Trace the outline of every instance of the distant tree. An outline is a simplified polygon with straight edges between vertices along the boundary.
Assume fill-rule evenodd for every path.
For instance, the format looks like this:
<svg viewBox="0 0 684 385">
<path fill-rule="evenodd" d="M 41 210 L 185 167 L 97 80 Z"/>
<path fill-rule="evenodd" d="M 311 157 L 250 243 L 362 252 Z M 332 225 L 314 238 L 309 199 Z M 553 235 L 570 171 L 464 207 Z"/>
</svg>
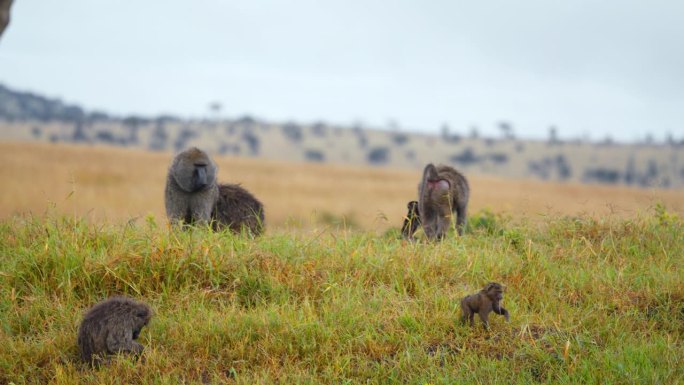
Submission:
<svg viewBox="0 0 684 385">
<path fill-rule="evenodd" d="M 181 121 L 181 119 L 175 116 L 171 115 L 161 115 L 157 117 L 152 120 L 156 123 L 159 124 L 167 125 L 171 123 L 177 123 Z"/>
<path fill-rule="evenodd" d="M 392 140 L 395 144 L 400 146 L 403 145 L 408 142 L 409 138 L 407 134 L 396 132 L 391 135 Z"/>
<path fill-rule="evenodd" d="M 224 133 L 227 135 L 231 136 L 234 135 L 237 129 L 237 125 L 235 123 L 231 122 L 229 123 L 227 123 L 224 129 Z"/>
<path fill-rule="evenodd" d="M 325 155 L 322 151 L 314 149 L 307 149 L 305 152 L 305 157 L 307 161 L 316 162 L 324 162 L 325 160 Z"/>
<path fill-rule="evenodd" d="M 160 151 L 165 150 L 167 145 L 168 135 L 165 127 L 163 123 L 158 122 L 155 128 L 152 132 L 148 146 L 149 149 L 155 151 Z"/>
<path fill-rule="evenodd" d="M 557 128 L 553 125 L 549 127 L 549 144 L 558 144 L 558 137 Z"/>
<path fill-rule="evenodd" d="M 449 157 L 450 162 L 454 163 L 459 165 L 468 166 L 481 162 L 482 158 L 476 155 L 472 148 L 468 147 L 461 152 L 453 155 Z"/>
<path fill-rule="evenodd" d="M 302 130 L 300 126 L 294 123 L 290 122 L 282 125 L 282 132 L 284 136 L 293 142 L 300 142 L 303 138 Z"/>
<path fill-rule="evenodd" d="M 597 168 L 590 168 L 584 171 L 583 180 L 589 182 L 595 182 L 611 184 L 616 184 L 622 179 L 619 171 L 608 168 L 601 167 Z"/>
<path fill-rule="evenodd" d="M 637 172 L 636 170 L 634 156 L 632 155 L 631 154 L 627 162 L 626 169 L 624 175 L 624 183 L 630 185 L 636 183 L 637 179 Z"/>
<path fill-rule="evenodd" d="M 362 131 L 355 131 L 358 141 L 359 147 L 363 149 L 364 148 L 366 148 L 368 144 L 368 140 L 366 135 L 364 131 L 360 130 Z"/>
<path fill-rule="evenodd" d="M 478 127 L 473 125 L 473 126 L 470 127 L 470 133 L 469 135 L 470 139 L 478 139 L 480 136 L 479 129 Z"/>
<path fill-rule="evenodd" d="M 550 170 L 550 161 L 548 157 L 546 157 L 538 161 L 532 160 L 528 161 L 528 170 L 531 174 L 536 176 L 546 181 L 550 176 L 551 171 Z"/>
<path fill-rule="evenodd" d="M 112 145 L 116 144 L 120 144 L 121 142 L 120 140 L 116 138 L 112 132 L 104 130 L 105 131 L 98 131 L 95 136 L 96 142 Z"/>
<path fill-rule="evenodd" d="M 441 134 L 442 140 L 448 143 L 457 143 L 461 141 L 461 136 L 457 134 L 451 134 L 451 130 L 448 124 L 444 123 L 441 128 Z"/>
<path fill-rule="evenodd" d="M 222 106 L 221 102 L 217 101 L 214 101 L 209 103 L 208 107 L 210 112 L 211 118 L 213 120 L 216 122 L 220 121 L 221 116 Z"/>
<path fill-rule="evenodd" d="M 90 140 L 85 131 L 85 125 L 83 121 L 78 121 L 75 123 L 74 130 L 72 136 L 71 141 L 77 143 L 85 143 L 90 142 Z"/>
<path fill-rule="evenodd" d="M 504 139 L 514 139 L 515 135 L 514 137 L 513 127 L 511 123 L 504 121 L 500 122 L 499 121 L 498 127 L 501 132 Z"/>
<path fill-rule="evenodd" d="M 676 146 L 677 144 L 672 133 L 671 132 L 667 132 L 665 142 L 670 146 Z"/>
<path fill-rule="evenodd" d="M 352 129 L 351 127 L 352 132 L 359 134 L 359 133 L 363 133 L 364 129 L 363 126 L 364 126 L 363 122 L 359 121 L 357 121 L 352 124 Z"/>
<path fill-rule="evenodd" d="M 558 176 L 559 180 L 566 180 L 572 177 L 572 170 L 566 158 L 563 154 L 558 154 L 556 157 L 556 164 Z"/>
<path fill-rule="evenodd" d="M 242 137 L 243 139 L 247 144 L 250 150 L 251 155 L 259 155 L 260 140 L 258 136 L 254 134 L 254 132 L 250 130 L 246 130 L 243 134 Z"/>
<path fill-rule="evenodd" d="M 405 156 L 407 160 L 415 160 L 416 156 L 416 155 L 414 150 L 409 150 L 405 152 Z"/>
<path fill-rule="evenodd" d="M 140 127 L 146 122 L 141 118 L 133 116 L 128 116 L 130 117 L 124 118 L 122 122 L 124 126 L 128 131 L 128 137 L 125 141 L 130 145 L 139 143 L 138 131 L 139 132 Z"/>
<path fill-rule="evenodd" d="M 184 150 L 187 148 L 190 141 L 198 136 L 197 131 L 193 130 L 186 126 L 181 129 L 177 136 L 173 145 L 176 152 L 179 152 Z"/>
<path fill-rule="evenodd" d="M 128 116 L 122 120 L 123 124 L 127 126 L 134 126 L 138 127 L 144 125 L 148 123 L 148 120 L 144 118 L 137 116 Z"/>
<path fill-rule="evenodd" d="M 644 138 L 643 144 L 648 145 L 650 145 L 649 146 L 654 144 L 654 138 L 652 134 L 653 133 L 647 133 Z"/>
<path fill-rule="evenodd" d="M 450 128 L 448 124 L 449 123 L 443 123 L 440 129 L 442 138 L 444 139 L 449 137 L 450 133 Z"/>
<path fill-rule="evenodd" d="M 42 135 L 42 130 L 40 127 L 36 126 L 34 126 L 33 128 L 32 126 L 31 132 L 32 136 L 37 139 Z"/>
<path fill-rule="evenodd" d="M 600 145 L 605 146 L 612 146 L 614 143 L 613 139 L 611 135 L 607 135 L 603 140 L 603 141 L 599 143 Z"/>
<path fill-rule="evenodd" d="M 106 113 L 101 111 L 94 111 L 89 114 L 88 113 L 87 119 L 91 122 L 106 122 L 111 120 L 110 116 Z"/>
<path fill-rule="evenodd" d="M 83 110 L 79 107 L 75 106 L 65 106 L 62 113 L 61 120 L 68 122 L 81 122 L 85 120 L 85 114 Z"/>
<path fill-rule="evenodd" d="M 328 133 L 328 129 L 327 125 L 323 122 L 315 122 L 311 127 L 312 134 L 318 137 L 323 137 L 327 136 Z"/>
<path fill-rule="evenodd" d="M 641 180 L 641 185 L 645 187 L 655 185 L 656 182 L 659 176 L 659 172 L 657 162 L 655 159 L 649 159 L 647 166 L 646 171 Z"/>
<path fill-rule="evenodd" d="M 240 118 L 236 120 L 236 124 L 237 123 L 241 125 L 253 125 L 257 124 L 257 123 L 256 119 L 249 115 L 245 115 Z"/>
<path fill-rule="evenodd" d="M 371 149 L 368 153 L 368 162 L 372 164 L 386 164 L 389 160 L 389 149 L 386 147 L 376 147 Z"/>
<path fill-rule="evenodd" d="M 504 164 L 508 162 L 509 158 L 507 154 L 503 153 L 493 153 L 488 155 L 488 157 L 493 163 L 498 164 Z"/>
<path fill-rule="evenodd" d="M 221 143 L 221 144 L 218 149 L 218 153 L 222 155 L 231 155 L 229 154 L 239 155 L 241 151 L 241 149 L 239 145 L 225 142 Z"/>
</svg>

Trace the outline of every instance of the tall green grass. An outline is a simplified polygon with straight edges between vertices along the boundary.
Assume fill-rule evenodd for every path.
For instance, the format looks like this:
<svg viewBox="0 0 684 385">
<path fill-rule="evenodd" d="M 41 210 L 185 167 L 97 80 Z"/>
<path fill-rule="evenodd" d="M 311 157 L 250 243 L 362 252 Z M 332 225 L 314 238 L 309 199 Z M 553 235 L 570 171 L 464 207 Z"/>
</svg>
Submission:
<svg viewBox="0 0 684 385">
<path fill-rule="evenodd" d="M 684 221 L 658 206 L 650 214 L 628 219 L 549 218 L 544 226 L 511 223 L 504 216 L 485 211 L 472 216 L 468 235 L 437 244 L 407 243 L 396 238 L 396 232 L 380 235 L 332 229 L 303 234 L 269 233 L 256 239 L 198 229 L 176 233 L 150 219 L 141 225 L 96 225 L 66 216 L 14 217 L 0 222 L 0 384 L 53 384 L 306 383 L 527 384 L 533 383 L 632 384 L 668 384 L 684 382 Z M 92 370 L 77 361 L 76 332 L 83 313 L 90 305 L 112 294 L 125 294 L 148 302 L 157 313 L 140 338 L 146 349 L 141 362 L 123 356 L 107 366 Z M 505 305 L 511 313 L 511 324 L 492 313 L 490 332 L 460 325 L 459 299 L 478 290 L 489 280 L 506 284 Z"/>
</svg>

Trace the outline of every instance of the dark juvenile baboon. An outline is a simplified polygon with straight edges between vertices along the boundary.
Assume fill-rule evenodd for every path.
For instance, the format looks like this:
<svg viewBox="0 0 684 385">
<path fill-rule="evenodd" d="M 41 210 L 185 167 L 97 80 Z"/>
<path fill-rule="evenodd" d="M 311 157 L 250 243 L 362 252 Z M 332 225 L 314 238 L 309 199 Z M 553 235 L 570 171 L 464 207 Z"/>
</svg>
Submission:
<svg viewBox="0 0 684 385">
<path fill-rule="evenodd" d="M 172 224 L 180 223 L 191 224 L 199 223 L 209 224 L 218 197 L 219 191 L 216 182 L 217 167 L 211 158 L 203 151 L 194 146 L 176 155 L 172 162 L 168 172 L 165 193 L 165 204 L 167 216 Z"/>
<path fill-rule="evenodd" d="M 466 224 L 466 213 L 470 189 L 466 178 L 460 173 L 450 166 L 428 164 L 425 168 L 419 187 L 419 201 L 418 210 L 424 231 L 428 239 L 442 239 L 452 224 L 453 216 L 456 216 L 456 224 L 459 235 L 461 235 Z"/>
<path fill-rule="evenodd" d="M 219 197 L 212 218 L 214 219 L 213 224 L 214 229 L 219 230 L 227 228 L 234 232 L 238 233 L 244 230 L 248 231 L 254 235 L 259 235 L 262 233 L 264 224 L 264 212 L 262 203 L 254 197 L 251 193 L 240 186 L 235 184 L 221 184 L 219 187 Z"/>
<path fill-rule="evenodd" d="M 78 344 L 82 361 L 93 365 L 108 361 L 108 356 L 119 353 L 129 353 L 137 356 L 144 350 L 143 346 L 135 341 L 139 337 L 141 329 L 148 324 L 152 316 L 152 311 L 147 305 L 129 298 L 116 296 L 98 303 L 87 311 L 79 328 L 78 335 Z"/>
<path fill-rule="evenodd" d="M 510 321 L 509 312 L 499 303 L 503 298 L 503 288 L 500 283 L 490 282 L 478 293 L 466 296 L 461 300 L 462 318 L 464 324 L 468 319 L 471 326 L 474 326 L 474 314 L 477 313 L 482 321 L 485 329 L 489 327 L 488 314 L 492 311 L 505 317 L 506 321 Z"/>
<path fill-rule="evenodd" d="M 404 239 L 413 240 L 413 235 L 421 224 L 420 220 L 420 216 L 418 208 L 418 201 L 410 201 L 407 205 L 408 212 L 404 219 L 404 220 L 401 232 Z"/>
</svg>

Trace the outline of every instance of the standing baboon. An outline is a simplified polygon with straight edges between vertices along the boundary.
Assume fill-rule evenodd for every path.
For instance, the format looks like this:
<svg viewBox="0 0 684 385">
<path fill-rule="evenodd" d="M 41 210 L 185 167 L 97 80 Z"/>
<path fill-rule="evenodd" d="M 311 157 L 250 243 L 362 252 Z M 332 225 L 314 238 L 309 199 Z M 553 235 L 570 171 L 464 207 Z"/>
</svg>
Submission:
<svg viewBox="0 0 684 385">
<path fill-rule="evenodd" d="M 492 311 L 505 317 L 506 321 L 510 321 L 509 312 L 499 303 L 503 298 L 503 288 L 501 284 L 494 282 L 490 282 L 478 293 L 466 296 L 461 300 L 462 318 L 464 324 L 468 319 L 471 326 L 474 326 L 474 314 L 477 313 L 482 321 L 485 329 L 489 327 L 488 318 L 488 314 Z"/>
<path fill-rule="evenodd" d="M 254 197 L 251 193 L 240 186 L 235 184 L 221 184 L 219 187 L 219 194 L 217 203 L 214 212 L 212 216 L 214 229 L 219 230 L 227 228 L 234 232 L 239 233 L 244 230 L 249 232 L 254 235 L 259 235 L 262 233 L 264 224 L 264 212 L 262 203 Z"/>
<path fill-rule="evenodd" d="M 144 350 L 143 346 L 137 342 L 141 329 L 148 324 L 152 316 L 152 311 L 147 305 L 129 298 L 116 296 L 105 300 L 95 305 L 87 311 L 79 328 L 78 335 L 78 344 L 82 361 L 93 365 L 108 361 L 108 356 L 119 353 L 129 353 L 137 356 Z"/>
<path fill-rule="evenodd" d="M 401 232 L 404 239 L 413 240 L 413 235 L 421 224 L 420 220 L 420 216 L 418 208 L 418 201 L 410 201 L 407 205 L 408 212 L 404 220 Z"/>
<path fill-rule="evenodd" d="M 199 223 L 208 224 L 218 198 L 219 192 L 216 182 L 217 167 L 211 158 L 203 151 L 194 146 L 178 154 L 173 160 L 168 172 L 165 193 L 165 203 L 167 216 L 172 224 L 180 223 L 191 224 Z"/>
<path fill-rule="evenodd" d="M 429 164 L 424 168 L 423 176 L 419 185 L 419 201 L 418 210 L 424 231 L 428 239 L 442 239 L 453 222 L 453 216 L 456 216 L 456 224 L 459 235 L 461 235 L 466 224 L 466 213 L 469 196 L 469 184 L 463 175 L 450 166 Z"/>
</svg>

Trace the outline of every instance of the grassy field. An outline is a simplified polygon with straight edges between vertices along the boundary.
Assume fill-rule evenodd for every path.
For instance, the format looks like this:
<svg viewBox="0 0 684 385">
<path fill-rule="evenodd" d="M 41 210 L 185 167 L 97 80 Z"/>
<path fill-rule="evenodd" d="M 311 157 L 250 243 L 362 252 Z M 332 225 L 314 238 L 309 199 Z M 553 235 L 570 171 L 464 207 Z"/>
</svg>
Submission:
<svg viewBox="0 0 684 385">
<path fill-rule="evenodd" d="M 242 182 L 266 203 L 268 232 L 257 240 L 199 229 L 177 233 L 168 229 L 162 211 L 163 180 L 170 154 L 152 154 L 125 150 L 1 143 L 4 185 L 0 231 L 0 384 L 176 384 L 269 383 L 556 384 L 672 384 L 684 382 L 684 251 L 681 191 L 636 190 L 471 177 L 473 202 L 467 236 L 450 238 L 440 244 L 406 243 L 396 237 L 406 201 L 414 197 L 417 174 L 396 170 L 300 165 L 227 158 L 219 159 L 221 180 Z M 76 331 L 85 309 L 112 294 L 125 294 L 148 302 L 156 314 L 140 336 L 146 350 L 140 362 L 122 356 L 109 366 L 91 370 L 77 362 Z M 458 301 L 489 281 L 502 282 L 507 288 L 504 304 L 511 313 L 510 324 L 492 314 L 490 332 L 459 325 Z M 346 215 L 348 227 L 335 223 Z"/>
<path fill-rule="evenodd" d="M 40 215 L 48 211 L 84 217 L 91 221 L 117 223 L 133 220 L 139 221 L 151 214 L 161 224 L 164 220 L 163 192 L 167 169 L 173 154 L 116 148 L 5 142 L 0 144 L 0 178 L 5 181 L 0 199 L 0 217 L 29 212 Z M 240 183 L 265 203 L 267 231 L 309 229 L 342 223 L 348 226 L 381 232 L 401 225 L 407 201 L 416 199 L 420 171 L 412 170 L 279 162 L 246 158 L 217 157 L 220 181 Z M 648 210 L 658 202 L 664 203 L 669 210 L 684 215 L 684 190 L 643 189 L 612 186 L 546 182 L 488 177 L 467 174 L 472 192 L 469 208 L 472 213 L 486 208 L 494 212 L 504 212 L 517 220 L 537 223 L 559 215 L 602 217 L 613 216 L 628 218 Z"/>
<path fill-rule="evenodd" d="M 330 231 L 308 234 L 268 234 L 256 240 L 198 229 L 175 234 L 150 217 L 144 225 L 92 225 L 82 220 L 59 216 L 17 216 L 0 222 L 0 384 L 109 384 L 324 383 L 509 384 L 549 383 L 606 384 L 671 384 L 684 382 L 684 301 L 682 220 L 658 206 L 650 215 L 629 219 L 600 220 L 551 218 L 541 229 L 515 225 L 498 216 L 474 215 L 469 235 L 436 244 L 407 244 L 390 234 L 379 236 L 366 232 Z M 77 362 L 76 331 L 83 313 L 89 305 L 117 292 L 147 301 L 157 313 L 140 338 L 146 349 L 143 362 L 120 358 L 111 365 L 93 371 Z M 493 279 L 507 285 L 505 304 L 513 316 L 510 324 L 494 315 L 490 332 L 458 324 L 458 300 Z"/>
</svg>

